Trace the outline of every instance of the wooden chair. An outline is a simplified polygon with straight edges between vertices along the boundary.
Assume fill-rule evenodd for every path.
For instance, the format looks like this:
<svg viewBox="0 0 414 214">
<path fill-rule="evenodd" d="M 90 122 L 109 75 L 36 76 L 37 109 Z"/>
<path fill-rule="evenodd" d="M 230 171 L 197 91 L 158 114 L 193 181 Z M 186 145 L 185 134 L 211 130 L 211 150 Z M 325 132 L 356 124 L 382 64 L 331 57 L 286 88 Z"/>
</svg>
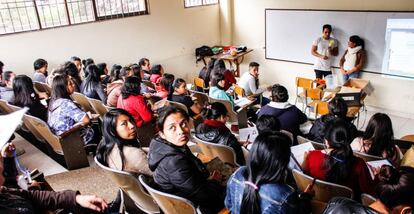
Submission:
<svg viewBox="0 0 414 214">
<path fill-rule="evenodd" d="M 205 84 L 203 79 L 198 77 L 194 77 L 193 79 L 194 87 L 195 90 L 201 92 L 208 93 L 209 89 L 209 87 L 205 87 Z"/>
<path fill-rule="evenodd" d="M 353 153 L 355 156 L 360 158 L 364 160 L 365 162 L 372 161 L 380 160 L 384 160 L 384 158 L 383 157 L 375 156 L 360 152 L 354 151 L 353 152 Z"/>
<path fill-rule="evenodd" d="M 89 102 L 87 97 L 84 95 L 80 93 L 76 92 L 74 92 L 71 96 L 74 101 L 82 107 L 83 111 L 88 112 L 90 112 L 94 114 L 95 112 L 93 108 Z"/>
<path fill-rule="evenodd" d="M 209 99 L 209 98 L 208 94 L 201 92 L 193 90 L 189 90 L 190 93 L 192 98 L 195 98 L 196 102 L 200 104 L 200 105 L 204 107 L 204 106 L 208 105 Z"/>
<path fill-rule="evenodd" d="M 231 147 L 219 144 L 211 143 L 202 140 L 193 135 L 192 138 L 193 142 L 197 143 L 203 154 L 211 158 L 213 158 L 217 157 L 222 161 L 236 167 L 240 166 L 239 165 L 236 161 L 236 155 L 234 151 Z"/>
<path fill-rule="evenodd" d="M 414 144 L 414 142 L 408 141 L 401 139 L 394 139 L 394 143 L 398 146 L 402 153 L 403 154 L 405 154 L 407 150 L 411 148 Z"/>
<path fill-rule="evenodd" d="M 406 135 L 402 137 L 399 139 L 406 141 L 413 142 L 414 144 L 414 135 Z"/>
<path fill-rule="evenodd" d="M 57 135 L 53 134 L 46 123 L 40 119 L 29 115 L 24 116 L 31 125 L 42 137 L 51 147 L 53 151 L 64 158 L 64 164 L 69 169 L 76 169 L 90 166 L 89 164 L 82 139 L 80 135 L 81 128 L 84 127 L 80 124 L 75 126 L 61 135 Z"/>
<path fill-rule="evenodd" d="M 368 206 L 376 201 L 376 198 L 368 194 L 364 193 L 362 193 L 361 196 L 361 201 L 364 206 Z"/>
<path fill-rule="evenodd" d="M 316 179 L 316 180 L 313 186 L 313 189 L 315 192 L 313 199 L 318 201 L 327 203 L 328 201 L 334 197 L 341 197 L 352 198 L 353 196 L 353 190 L 348 187 Z M 305 174 L 299 170 L 293 169 L 292 172 L 296 183 L 299 190 L 303 192 L 310 183 L 311 185 L 314 179 L 314 178 L 310 176 Z"/>
<path fill-rule="evenodd" d="M 244 89 L 239 86 L 235 84 L 233 84 L 234 88 L 234 98 L 236 99 L 238 97 L 244 97 L 246 96 L 245 93 Z"/>
<path fill-rule="evenodd" d="M 329 114 L 329 104 L 328 102 L 320 101 L 315 101 L 314 104 L 313 108 L 315 115 L 315 119 L 316 119 L 320 116 L 322 116 L 328 114 Z"/>
<path fill-rule="evenodd" d="M 156 190 L 150 183 L 150 179 L 144 175 L 140 175 L 139 178 L 140 183 L 144 186 L 151 195 L 163 212 L 163 213 L 168 214 L 196 214 L 197 212 L 196 208 L 192 202 L 186 199 L 181 197 Z"/>
<path fill-rule="evenodd" d="M 146 80 L 142 80 L 142 81 L 146 86 L 151 88 L 155 90 L 155 85 L 150 81 Z"/>
<path fill-rule="evenodd" d="M 306 96 L 305 91 L 307 88 L 312 88 L 313 86 L 313 80 L 311 79 L 299 77 L 296 77 L 296 94 L 295 105 L 297 104 L 297 100 L 300 99 L 302 100 L 302 110 L 304 110 L 307 105 L 307 100 Z M 302 92 L 299 91 L 302 89 Z"/>
<path fill-rule="evenodd" d="M 317 88 L 306 88 L 305 91 L 305 95 L 306 99 L 310 99 L 312 101 L 306 105 L 305 110 L 304 112 L 306 112 L 306 109 L 314 107 L 317 103 L 321 101 L 323 97 L 323 91 L 321 89 Z M 309 113 L 308 116 L 310 114 L 310 110 L 309 109 Z M 314 112 L 316 112 L 315 109 Z"/>
<path fill-rule="evenodd" d="M 136 176 L 128 172 L 114 169 L 108 167 L 103 164 L 97 160 L 95 155 L 94 161 L 113 181 L 121 190 L 121 194 L 130 198 L 134 203 L 132 206 L 126 206 L 126 212 L 133 213 L 127 208 L 135 206 L 146 213 L 160 213 L 160 210 L 158 206 L 154 201 L 151 195 L 149 195 L 141 184 Z"/>
<path fill-rule="evenodd" d="M 234 111 L 230 101 L 226 100 L 217 99 L 210 97 L 209 96 L 209 101 L 210 103 L 219 102 L 225 105 L 226 108 L 228 112 L 228 116 L 229 116 L 228 122 L 233 123 L 237 123 L 239 128 L 239 129 L 248 127 L 247 121 L 248 121 L 247 117 L 247 113 L 246 108 L 241 108 L 237 110 L 237 113 Z"/>
<path fill-rule="evenodd" d="M 95 99 L 91 98 L 87 98 L 94 111 L 95 112 L 100 115 L 101 119 L 103 119 L 103 116 L 109 111 L 109 107 L 105 106 L 102 102 L 103 101 Z"/>
<path fill-rule="evenodd" d="M 41 83 L 41 82 L 34 81 L 33 84 L 33 86 L 36 92 L 39 93 L 39 92 L 41 93 L 45 93 L 49 96 L 51 96 L 52 90 L 50 86 L 45 83 Z"/>
<path fill-rule="evenodd" d="M 8 114 L 14 112 L 11 108 L 10 110 L 10 108 L 7 101 L 2 99 L 0 99 L 0 111 L 3 113 Z"/>
</svg>

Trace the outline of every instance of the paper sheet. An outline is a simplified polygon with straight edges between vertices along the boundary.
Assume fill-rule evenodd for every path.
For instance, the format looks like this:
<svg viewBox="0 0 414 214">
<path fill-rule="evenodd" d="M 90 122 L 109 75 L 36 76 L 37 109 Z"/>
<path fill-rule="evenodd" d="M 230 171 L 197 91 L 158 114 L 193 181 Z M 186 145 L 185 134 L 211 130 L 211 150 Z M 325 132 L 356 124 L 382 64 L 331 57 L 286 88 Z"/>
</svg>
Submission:
<svg viewBox="0 0 414 214">
<path fill-rule="evenodd" d="M 248 137 L 249 142 L 254 142 L 254 141 L 258 135 L 258 131 L 257 131 L 256 127 L 247 127 L 249 128 L 245 128 L 239 129 L 239 141 L 241 142 L 245 142 L 247 139 Z"/>
<path fill-rule="evenodd" d="M 291 152 L 293 156 L 294 159 L 296 160 L 297 164 L 301 165 L 303 163 L 305 156 L 304 158 L 305 152 L 316 150 L 315 149 L 311 142 L 306 142 L 308 143 L 305 143 L 294 146 L 291 147 Z"/>
<path fill-rule="evenodd" d="M 242 107 L 244 106 L 252 103 L 253 102 L 246 97 L 241 97 L 243 98 L 240 98 L 236 100 L 234 100 L 234 102 L 237 106 Z"/>
<path fill-rule="evenodd" d="M 0 115 L 0 122 L 1 120 L 0 127 L 0 149 L 6 144 L 16 129 L 21 123 L 24 115 L 28 109 L 29 108 L 24 108 L 22 109 L 9 114 L 4 115 Z"/>
<path fill-rule="evenodd" d="M 366 162 L 367 165 L 371 176 L 373 180 L 375 177 L 374 172 L 372 168 L 376 168 L 380 167 L 384 165 L 387 165 L 392 166 L 392 165 L 388 160 L 384 159 L 385 160 L 370 161 Z"/>
</svg>

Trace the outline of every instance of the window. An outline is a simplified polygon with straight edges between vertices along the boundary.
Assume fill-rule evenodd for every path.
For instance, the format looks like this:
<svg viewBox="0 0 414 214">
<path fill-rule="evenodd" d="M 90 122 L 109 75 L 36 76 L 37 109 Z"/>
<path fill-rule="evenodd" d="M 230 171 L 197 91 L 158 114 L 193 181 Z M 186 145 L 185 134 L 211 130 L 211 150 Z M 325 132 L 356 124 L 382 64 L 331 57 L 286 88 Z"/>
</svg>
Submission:
<svg viewBox="0 0 414 214">
<path fill-rule="evenodd" d="M 185 8 L 198 6 L 209 5 L 218 4 L 218 0 L 185 0 L 184 3 Z"/>
<path fill-rule="evenodd" d="M 147 0 L 0 0 L 0 35 L 18 32 L 36 30 L 69 25 L 103 20 L 108 19 L 148 14 L 147 4 Z"/>
</svg>

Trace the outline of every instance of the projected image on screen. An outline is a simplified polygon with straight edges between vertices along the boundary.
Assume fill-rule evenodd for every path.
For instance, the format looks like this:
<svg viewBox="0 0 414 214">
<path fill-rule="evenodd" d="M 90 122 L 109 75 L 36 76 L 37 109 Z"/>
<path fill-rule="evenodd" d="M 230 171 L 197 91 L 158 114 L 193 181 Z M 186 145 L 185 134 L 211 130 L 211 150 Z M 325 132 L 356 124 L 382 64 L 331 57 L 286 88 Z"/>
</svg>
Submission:
<svg viewBox="0 0 414 214">
<path fill-rule="evenodd" d="M 386 43 L 384 56 L 383 67 L 383 73 L 413 77 L 414 77 L 414 19 L 387 19 L 387 26 L 385 38 Z"/>
</svg>

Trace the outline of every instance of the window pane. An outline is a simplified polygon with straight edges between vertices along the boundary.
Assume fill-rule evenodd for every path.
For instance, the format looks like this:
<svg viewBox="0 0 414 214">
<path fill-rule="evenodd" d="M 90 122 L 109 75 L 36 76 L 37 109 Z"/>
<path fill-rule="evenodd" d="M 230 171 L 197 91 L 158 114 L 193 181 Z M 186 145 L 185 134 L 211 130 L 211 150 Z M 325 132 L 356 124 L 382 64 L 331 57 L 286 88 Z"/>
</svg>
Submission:
<svg viewBox="0 0 414 214">
<path fill-rule="evenodd" d="M 98 17 L 113 16 L 113 15 L 120 16 L 124 15 L 129 13 L 142 12 L 146 11 L 146 7 L 145 0 L 98 0 L 96 1 L 97 7 L 97 12 Z"/>
<path fill-rule="evenodd" d="M 202 0 L 185 0 L 185 7 L 199 6 L 202 5 Z"/>
<path fill-rule="evenodd" d="M 5 34 L 9 33 L 25 31 L 39 29 L 34 5 L 32 0 L 0 0 L 0 34 Z"/>
<path fill-rule="evenodd" d="M 218 0 L 203 0 L 203 4 L 217 4 L 218 2 Z"/>
<path fill-rule="evenodd" d="M 72 24 L 79 23 L 94 21 L 93 5 L 92 0 L 67 0 L 69 16 Z"/>
<path fill-rule="evenodd" d="M 42 28 L 46 28 L 60 26 L 69 24 L 67 17 L 65 5 L 65 1 L 63 0 L 36 0 L 39 15 Z"/>
</svg>

